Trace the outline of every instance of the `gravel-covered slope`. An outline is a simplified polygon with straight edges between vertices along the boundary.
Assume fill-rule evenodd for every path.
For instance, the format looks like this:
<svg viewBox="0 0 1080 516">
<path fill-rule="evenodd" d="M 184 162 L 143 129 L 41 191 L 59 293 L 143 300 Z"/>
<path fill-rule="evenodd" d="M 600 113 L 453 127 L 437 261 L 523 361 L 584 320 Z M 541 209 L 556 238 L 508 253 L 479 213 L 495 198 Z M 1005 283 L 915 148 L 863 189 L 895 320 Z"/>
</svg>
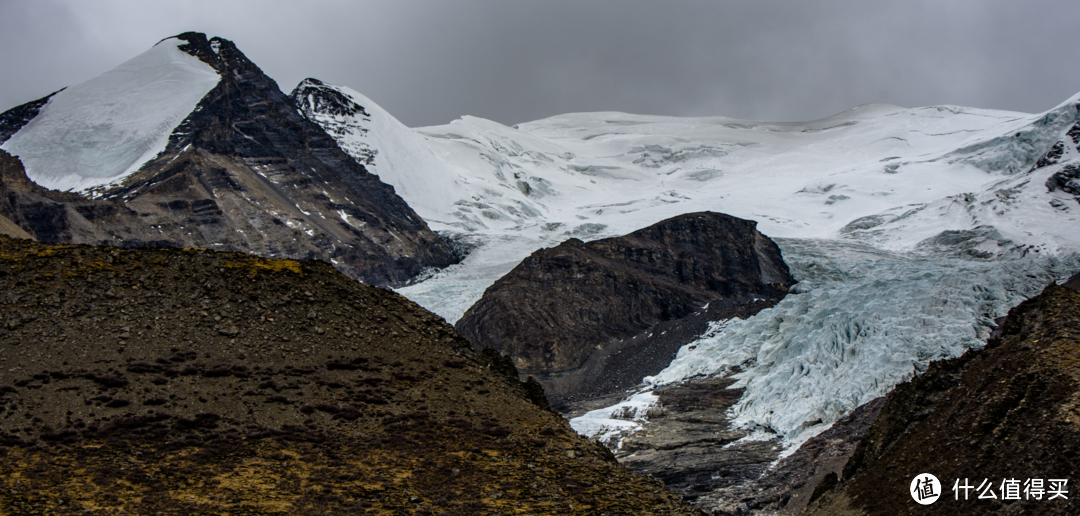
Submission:
<svg viewBox="0 0 1080 516">
<path fill-rule="evenodd" d="M 0 512 L 26 514 L 207 514 L 399 514 L 690 514 L 694 512 L 659 484 L 620 467 L 603 448 L 575 435 L 563 419 L 543 407 L 543 394 L 536 384 L 519 382 L 512 364 L 493 353 L 476 353 L 445 322 L 394 293 L 358 284 L 324 263 L 269 260 L 237 253 L 187 249 L 123 249 L 85 246 L 55 246 L 0 237 Z"/>
</svg>

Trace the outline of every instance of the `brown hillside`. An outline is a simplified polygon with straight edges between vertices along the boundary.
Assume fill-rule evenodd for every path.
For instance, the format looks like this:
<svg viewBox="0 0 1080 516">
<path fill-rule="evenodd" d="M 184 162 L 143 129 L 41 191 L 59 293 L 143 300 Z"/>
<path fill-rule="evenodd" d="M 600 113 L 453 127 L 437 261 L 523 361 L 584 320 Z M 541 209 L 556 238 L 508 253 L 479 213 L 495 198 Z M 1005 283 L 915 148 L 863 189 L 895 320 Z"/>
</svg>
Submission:
<svg viewBox="0 0 1080 516">
<path fill-rule="evenodd" d="M 172 249 L 121 250 L 107 247 L 57 246 L 0 238 L 0 514 L 691 514 L 695 512 L 656 482 L 619 467 L 604 449 L 574 434 L 563 419 L 542 407 L 543 395 L 536 385 L 519 382 L 511 363 L 493 353 L 477 353 L 443 321 L 396 294 L 354 282 L 324 263 L 267 260 L 237 253 Z"/>
</svg>

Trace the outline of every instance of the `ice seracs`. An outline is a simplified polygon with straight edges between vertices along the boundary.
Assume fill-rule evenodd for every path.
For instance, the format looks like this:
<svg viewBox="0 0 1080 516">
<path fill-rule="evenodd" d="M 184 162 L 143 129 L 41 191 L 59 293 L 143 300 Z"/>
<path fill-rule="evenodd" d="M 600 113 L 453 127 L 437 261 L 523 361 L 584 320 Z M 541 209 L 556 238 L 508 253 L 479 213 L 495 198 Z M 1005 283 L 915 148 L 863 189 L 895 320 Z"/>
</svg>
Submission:
<svg viewBox="0 0 1080 516">
<path fill-rule="evenodd" d="M 1079 205 L 1065 188 L 1073 178 L 1068 171 L 1076 144 L 1040 167 L 1035 166 L 1057 141 L 1075 144 L 1067 134 L 1078 120 L 1080 98 L 1074 98 L 1047 112 L 1034 114 L 945 106 L 908 109 L 882 104 L 865 105 L 822 120 L 793 123 L 767 123 L 717 117 L 681 118 L 608 112 L 567 114 L 509 127 L 469 116 L 444 126 L 417 128 L 411 141 L 425 146 L 456 178 L 449 209 L 423 215 L 433 228 L 473 249 L 463 262 L 398 291 L 454 323 L 491 283 L 539 247 L 552 246 L 571 236 L 587 240 L 625 234 L 679 214 L 709 210 L 758 221 L 758 230 L 777 240 L 800 286 L 778 306 L 689 344 L 669 368 L 650 380 L 657 386 L 695 376 L 736 372 L 745 394 L 732 415 L 739 424 L 797 445 L 859 405 L 924 369 L 930 361 L 957 355 L 981 344 L 999 315 L 1046 284 L 1080 269 Z M 637 414 L 626 424 L 609 422 L 626 413 L 621 404 L 574 421 L 586 433 L 629 431 L 643 423 Z M 401 195 L 416 207 L 431 201 L 404 188 Z M 642 402 L 652 386 L 646 385 L 635 403 Z M 365 139 L 381 130 L 373 123 Z M 377 147 L 376 162 L 387 153 Z M 407 186 L 406 177 L 390 181 Z"/>
<path fill-rule="evenodd" d="M 958 252 L 890 252 L 862 244 L 822 239 L 777 239 L 794 276 L 801 281 L 796 291 L 774 306 L 746 320 L 729 322 L 721 331 L 685 345 L 671 365 L 647 381 L 645 391 L 696 376 L 736 373 L 733 387 L 747 389 L 731 412 L 735 422 L 749 428 L 764 428 L 793 446 L 813 436 L 858 406 L 890 391 L 893 386 L 924 370 L 930 361 L 953 357 L 984 344 L 994 326 L 994 319 L 1003 316 L 1009 308 L 1037 293 L 1049 283 L 1080 270 L 1080 256 L 1074 252 L 1060 256 L 1018 255 L 985 259 Z"/>
<path fill-rule="evenodd" d="M 35 117 L 13 135 L 0 147 L 21 159 L 31 180 L 50 189 L 82 191 L 119 182 L 164 150 L 173 131 L 192 111 L 204 96 L 217 85 L 220 77 L 212 67 L 176 47 L 186 42 L 169 37 L 142 54 L 93 79 L 69 87 L 53 95 Z"/>
</svg>

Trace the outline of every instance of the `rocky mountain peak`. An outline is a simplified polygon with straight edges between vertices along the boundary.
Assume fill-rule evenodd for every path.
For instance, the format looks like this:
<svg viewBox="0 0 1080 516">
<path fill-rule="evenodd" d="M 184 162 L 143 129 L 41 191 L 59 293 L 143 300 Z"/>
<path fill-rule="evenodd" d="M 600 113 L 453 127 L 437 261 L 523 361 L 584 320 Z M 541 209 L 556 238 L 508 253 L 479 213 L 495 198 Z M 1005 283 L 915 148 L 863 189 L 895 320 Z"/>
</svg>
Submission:
<svg viewBox="0 0 1080 516">
<path fill-rule="evenodd" d="M 372 124 L 372 114 L 346 93 L 334 86 L 324 83 L 318 79 L 308 78 L 301 82 L 290 95 L 295 106 L 308 119 L 317 124 L 335 139 L 339 147 L 367 169 L 373 167 L 378 154 L 377 143 L 367 140 Z M 399 152 L 395 158 L 400 159 L 405 152 Z M 401 149 L 390 149 L 391 152 Z"/>
<path fill-rule="evenodd" d="M 326 131 L 300 113 L 281 89 L 230 41 L 191 31 L 165 40 L 146 53 L 101 76 L 73 87 L 94 95 L 59 95 L 12 109 L 0 116 L 13 130 L 15 144 L 3 148 L 23 160 L 8 165 L 17 179 L 24 168 L 30 180 L 49 179 L 51 188 L 74 189 L 83 195 L 20 187 L 6 200 L 3 213 L 43 242 L 104 244 L 128 247 L 149 245 L 208 248 L 249 252 L 272 258 L 323 259 L 356 279 L 375 285 L 402 285 L 425 268 L 445 266 L 458 261 L 453 252 L 393 190 L 344 151 Z M 123 142 L 123 153 L 94 143 L 129 133 L 122 115 L 131 115 L 144 133 Z M 55 147 L 63 142 L 66 121 L 75 118 L 80 126 L 79 140 L 63 148 L 76 160 L 57 159 Z M 178 94 L 190 97 L 191 104 L 173 103 L 169 119 L 151 123 L 161 102 Z M 161 85 L 164 80 L 171 85 L 153 96 L 128 95 L 129 90 Z M 158 154 L 146 147 L 151 144 L 165 147 Z"/>
<path fill-rule="evenodd" d="M 307 78 L 302 81 L 293 91 L 290 95 L 294 103 L 309 119 L 317 115 L 348 116 L 361 115 L 366 118 L 371 116 L 363 107 L 336 89 L 329 87 L 319 79 Z"/>
<path fill-rule="evenodd" d="M 232 41 L 218 37 L 207 38 L 204 33 L 194 32 L 186 32 L 173 37 L 186 42 L 177 48 L 189 54 L 198 58 L 222 74 L 245 70 L 258 69 L 258 67 L 241 52 Z"/>
</svg>

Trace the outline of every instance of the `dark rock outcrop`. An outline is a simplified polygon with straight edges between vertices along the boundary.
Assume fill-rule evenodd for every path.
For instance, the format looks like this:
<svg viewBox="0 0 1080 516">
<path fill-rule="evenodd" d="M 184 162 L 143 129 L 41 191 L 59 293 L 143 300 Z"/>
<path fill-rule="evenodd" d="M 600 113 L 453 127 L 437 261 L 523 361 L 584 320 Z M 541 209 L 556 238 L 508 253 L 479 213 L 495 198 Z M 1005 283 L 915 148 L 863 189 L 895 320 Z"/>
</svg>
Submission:
<svg viewBox="0 0 1080 516">
<path fill-rule="evenodd" d="M 563 418 L 537 405 L 544 400 L 536 385 L 519 382 L 511 361 L 492 351 L 476 352 L 443 321 L 395 293 L 359 284 L 322 262 L 271 260 L 230 252 L 168 248 L 127 250 L 86 246 L 55 246 L 0 237 L 0 514 L 118 513 L 137 514 L 701 514 L 655 482 L 619 466 L 604 448 L 575 434 Z"/>
<path fill-rule="evenodd" d="M 916 475 L 930 472 L 941 481 L 941 497 L 928 508 L 939 514 L 1077 514 L 1080 510 L 1080 497 L 1075 496 L 1075 473 L 1080 470 L 1080 362 L 1080 292 L 1066 286 L 1050 285 L 1039 295 L 1011 309 L 1000 330 L 983 349 L 970 351 L 959 358 L 932 363 L 926 373 L 894 389 L 889 395 L 880 413 L 832 488 L 820 487 L 820 499 L 812 502 L 805 513 L 816 515 L 841 514 L 893 515 L 919 508 L 908 489 Z M 1005 480 L 1040 479 L 1045 492 L 1039 500 L 1019 486 L 1016 499 L 1005 497 Z M 1065 498 L 1050 499 L 1051 479 L 1067 479 Z M 957 482 L 972 489 L 953 489 Z M 1080 283 L 1076 276 L 1066 284 Z"/>
<path fill-rule="evenodd" d="M 1074 196 L 1074 200 L 1080 203 L 1080 164 L 1074 162 L 1070 163 L 1067 162 L 1062 168 L 1051 175 L 1044 184 L 1050 192 L 1061 191 Z M 1065 153 L 1065 146 L 1069 145 L 1064 139 L 1055 143 L 1030 169 L 1029 173 L 1042 168 L 1058 164 L 1062 159 Z M 1080 151 L 1080 123 L 1076 123 L 1066 132 L 1065 137 L 1072 141 L 1071 146 Z M 1059 209 L 1063 206 L 1057 199 L 1050 203 Z"/>
<path fill-rule="evenodd" d="M 644 375 L 654 374 L 669 363 L 679 347 L 705 331 L 709 320 L 748 316 L 780 300 L 794 282 L 776 244 L 755 229 L 756 223 L 722 214 L 706 212 L 678 216 L 624 236 L 585 243 L 573 238 L 553 248 L 539 250 L 493 284 L 455 326 L 476 348 L 491 347 L 512 356 L 519 371 L 537 376 L 558 408 L 564 402 L 635 386 Z"/>
<path fill-rule="evenodd" d="M 1053 192 L 1059 190 L 1075 196 L 1080 201 L 1080 164 L 1074 163 L 1070 163 L 1057 172 L 1051 175 L 1046 182 L 1047 191 Z"/>
<path fill-rule="evenodd" d="M 220 74 L 221 80 L 174 131 L 164 151 L 118 185 L 93 191 L 93 198 L 6 184 L 5 214 L 42 242 L 104 244 L 124 247 L 153 246 L 198 247 L 251 252 L 265 257 L 327 260 L 352 277 L 374 285 L 402 285 L 426 267 L 442 267 L 458 261 L 453 252 L 393 190 L 340 149 L 330 135 L 298 112 L 290 99 L 228 40 L 188 32 L 177 37 L 187 43 L 178 48 L 206 62 Z M 23 120 L 48 99 L 15 108 L 2 116 Z M 7 177 L 21 175 L 6 161 Z"/>
<path fill-rule="evenodd" d="M 40 99 L 23 104 L 0 114 L 0 144 L 4 143 L 23 127 L 39 114 L 41 109 L 57 91 Z"/>
</svg>

